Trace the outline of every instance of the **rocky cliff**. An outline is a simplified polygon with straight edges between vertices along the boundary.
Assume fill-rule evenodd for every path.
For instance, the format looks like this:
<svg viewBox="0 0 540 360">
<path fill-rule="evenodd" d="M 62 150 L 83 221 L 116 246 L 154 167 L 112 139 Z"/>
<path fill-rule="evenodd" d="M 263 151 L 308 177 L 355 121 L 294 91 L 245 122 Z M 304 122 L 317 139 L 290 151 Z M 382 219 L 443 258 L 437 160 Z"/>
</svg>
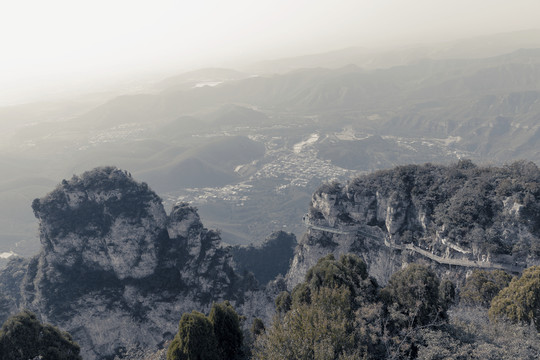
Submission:
<svg viewBox="0 0 540 360">
<path fill-rule="evenodd" d="M 230 300 L 239 313 L 250 318 L 257 316 L 269 322 L 274 311 L 274 298 L 282 290 L 293 287 L 304 279 L 306 272 L 325 254 L 357 253 L 367 264 L 371 275 L 384 285 L 393 272 L 410 262 L 422 262 L 430 265 L 442 275 L 460 283 L 473 268 L 501 269 L 518 274 L 525 267 L 540 264 L 540 170 L 532 163 L 520 162 L 500 167 L 478 167 L 467 160 L 450 166 L 422 165 L 403 166 L 355 178 L 345 184 L 334 183 L 322 185 L 313 195 L 309 210 L 304 219 L 307 230 L 297 247 L 287 275 L 270 282 L 262 290 L 251 274 L 238 275 L 234 269 L 248 269 L 258 264 L 247 262 L 235 265 L 229 248 L 223 247 L 218 233 L 204 228 L 196 209 L 185 203 L 177 203 L 167 215 L 159 197 L 145 184 L 134 181 L 128 173 L 113 167 L 98 168 L 64 181 L 46 196 L 33 202 L 32 206 L 39 223 L 42 252 L 30 259 L 15 258 L 0 274 L 0 317 L 4 318 L 23 307 L 38 313 L 42 321 L 50 322 L 71 333 L 80 344 L 85 359 L 109 359 L 130 349 L 157 349 L 174 335 L 181 313 L 193 310 L 207 311 L 213 301 Z M 270 258 L 288 260 L 294 237 L 282 232 L 261 248 L 236 250 L 238 259 L 242 256 L 264 258 L 272 251 L 278 251 Z M 284 266 L 275 264 L 279 273 Z"/>
<path fill-rule="evenodd" d="M 260 284 L 264 285 L 273 280 L 279 275 L 284 276 L 288 270 L 294 254 L 294 250 L 297 244 L 296 235 L 282 231 L 276 231 L 271 234 L 264 240 L 262 244 L 256 245 L 251 244 L 247 246 L 236 245 L 231 247 L 231 252 L 238 272 L 242 273 L 251 272 Z"/>
<path fill-rule="evenodd" d="M 306 272 L 320 257 L 330 253 L 341 254 L 352 252 L 361 256 L 369 266 L 369 273 L 384 285 L 392 273 L 410 262 L 425 262 L 437 269 L 441 275 L 460 282 L 472 268 L 502 269 L 516 274 L 526 267 L 540 263 L 540 171 L 534 163 L 518 162 L 506 166 L 481 168 L 467 160 L 450 166 L 420 165 L 403 166 L 358 177 L 345 184 L 334 183 L 321 186 L 313 195 L 309 211 L 303 218 L 308 230 L 300 242 L 286 278 L 289 289 L 301 281 Z"/>
<path fill-rule="evenodd" d="M 15 259 L 0 275 L 0 286 L 4 316 L 16 309 L 27 308 L 37 313 L 42 319 L 70 332 L 81 346 L 84 359 L 110 358 L 130 347 L 156 348 L 175 334 L 181 314 L 187 311 L 208 309 L 212 301 L 230 300 L 241 313 L 244 306 L 255 315 L 264 310 L 257 302 L 268 301 L 267 296 L 257 291 L 257 283 L 251 276 L 241 277 L 235 273 L 228 249 L 221 246 L 219 234 L 203 227 L 196 209 L 184 203 L 176 204 L 169 215 L 165 213 L 160 198 L 145 184 L 134 181 L 129 173 L 113 167 L 105 167 L 92 170 L 62 183 L 48 195 L 33 202 L 32 206 L 39 223 L 42 252 L 30 259 Z"/>
</svg>

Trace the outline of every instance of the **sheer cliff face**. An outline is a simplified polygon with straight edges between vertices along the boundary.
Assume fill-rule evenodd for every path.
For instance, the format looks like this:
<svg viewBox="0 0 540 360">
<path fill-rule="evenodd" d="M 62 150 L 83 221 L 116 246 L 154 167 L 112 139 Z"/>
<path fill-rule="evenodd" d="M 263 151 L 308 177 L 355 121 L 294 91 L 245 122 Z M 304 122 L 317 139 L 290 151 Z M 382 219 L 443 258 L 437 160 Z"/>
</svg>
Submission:
<svg viewBox="0 0 540 360">
<path fill-rule="evenodd" d="M 292 287 L 302 280 L 308 268 L 314 265 L 319 257 L 332 253 L 340 254 L 353 252 L 363 257 L 370 268 L 369 272 L 382 283 L 386 282 L 392 273 L 409 262 L 426 262 L 457 281 L 462 280 L 467 272 L 476 267 L 501 269 L 514 272 L 526 267 L 540 263 L 540 170 L 532 163 L 519 162 L 499 168 L 480 168 L 469 162 L 465 161 L 452 166 L 417 165 L 405 166 L 359 177 L 344 185 L 335 183 L 324 185 L 314 193 L 309 211 L 304 219 L 309 229 L 300 242 L 287 277 L 287 286 Z"/>
<path fill-rule="evenodd" d="M 150 349 L 171 338 L 176 331 L 181 314 L 195 309 L 204 311 L 215 301 L 228 299 L 239 308 L 245 300 L 244 295 L 250 288 L 244 280 L 233 271 L 230 255 L 227 248 L 222 247 L 218 232 L 204 229 L 195 208 L 183 203 L 175 205 L 168 217 L 164 210 L 160 198 L 143 183 L 136 183 L 128 173 L 112 167 L 98 168 L 63 182 L 47 196 L 35 200 L 32 205 L 39 224 L 42 252 L 31 259 L 14 263 L 0 274 L 0 292 L 8 295 L 6 302 L 13 309 L 29 308 L 40 315 L 42 319 L 70 332 L 80 345 L 84 359 L 111 358 L 121 350 L 135 345 Z"/>
</svg>

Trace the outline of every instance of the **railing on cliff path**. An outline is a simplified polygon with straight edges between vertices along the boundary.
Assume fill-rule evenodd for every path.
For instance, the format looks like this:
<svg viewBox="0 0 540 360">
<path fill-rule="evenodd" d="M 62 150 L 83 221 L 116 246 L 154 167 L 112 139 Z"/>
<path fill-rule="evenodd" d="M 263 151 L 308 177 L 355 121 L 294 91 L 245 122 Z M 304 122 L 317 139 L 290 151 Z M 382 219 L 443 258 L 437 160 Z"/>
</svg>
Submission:
<svg viewBox="0 0 540 360">
<path fill-rule="evenodd" d="M 523 271 L 523 267 L 514 265 L 495 263 L 484 261 L 473 261 L 465 259 L 456 259 L 446 258 L 436 255 L 413 244 L 396 244 L 390 243 L 384 236 L 384 245 L 392 249 L 413 251 L 438 263 L 443 264 L 465 267 L 479 268 L 491 270 L 496 270 L 496 269 L 509 271 L 515 273 L 520 273 Z M 359 229 L 343 230 L 336 228 L 322 226 L 311 224 L 307 215 L 303 215 L 303 223 L 307 228 L 336 234 L 345 235 L 358 234 L 379 241 L 382 239 Z"/>
</svg>

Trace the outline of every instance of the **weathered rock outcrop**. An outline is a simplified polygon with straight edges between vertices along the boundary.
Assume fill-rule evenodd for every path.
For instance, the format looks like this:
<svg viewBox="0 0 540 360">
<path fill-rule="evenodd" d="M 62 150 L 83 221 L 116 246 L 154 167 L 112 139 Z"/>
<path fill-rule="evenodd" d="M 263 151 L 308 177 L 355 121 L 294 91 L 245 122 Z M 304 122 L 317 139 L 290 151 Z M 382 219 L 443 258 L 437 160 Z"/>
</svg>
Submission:
<svg viewBox="0 0 540 360">
<path fill-rule="evenodd" d="M 450 277 L 460 282 L 472 268 L 501 269 L 512 272 L 540 263 L 540 170 L 532 163 L 519 162 L 503 167 L 479 168 L 467 160 L 451 166 L 418 165 L 404 166 L 359 177 L 343 185 L 338 183 L 325 184 L 314 193 L 309 211 L 303 220 L 309 228 L 300 242 L 287 277 L 289 289 L 302 280 L 307 270 L 321 257 L 330 253 L 341 254 L 352 252 L 361 256 L 369 266 L 369 273 L 384 285 L 392 273 L 411 262 L 425 262 L 436 268 L 441 275 Z"/>
<path fill-rule="evenodd" d="M 168 217 L 159 198 L 146 184 L 135 182 L 127 172 L 111 167 L 98 168 L 63 182 L 47 196 L 35 200 L 32 205 L 39 224 L 42 251 L 32 259 L 15 259 L 0 275 L 0 288 L 5 297 L 2 301 L 7 310 L 27 308 L 37 313 L 42 319 L 70 332 L 80 345 L 84 359 L 110 358 L 129 347 L 156 348 L 175 334 L 182 312 L 208 309 L 212 301 L 230 300 L 241 313 L 244 306 L 255 315 L 266 310 L 254 304 L 259 300 L 267 301 L 264 295 L 258 293 L 253 278 L 245 279 L 235 273 L 228 249 L 221 246 L 219 233 L 204 228 L 195 209 L 184 203 L 176 204 Z"/>
</svg>

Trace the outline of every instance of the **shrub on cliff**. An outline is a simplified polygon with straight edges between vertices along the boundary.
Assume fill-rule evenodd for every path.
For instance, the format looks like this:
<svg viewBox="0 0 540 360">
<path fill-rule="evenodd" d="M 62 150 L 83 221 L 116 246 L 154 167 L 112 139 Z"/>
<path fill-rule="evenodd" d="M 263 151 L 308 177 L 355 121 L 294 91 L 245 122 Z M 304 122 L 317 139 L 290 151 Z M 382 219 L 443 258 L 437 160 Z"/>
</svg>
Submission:
<svg viewBox="0 0 540 360">
<path fill-rule="evenodd" d="M 493 300 L 489 311 L 489 315 L 492 320 L 497 320 L 500 318 L 506 318 L 514 322 L 525 323 L 533 323 L 540 332 L 540 266 L 534 266 L 525 270 L 520 278 L 515 278 L 510 282 L 509 286 L 503 289 Z"/>
<path fill-rule="evenodd" d="M 379 339 L 382 334 L 382 303 L 377 301 L 377 282 L 368 276 L 365 263 L 355 255 L 346 255 L 337 260 L 330 255 L 319 260 L 317 264 L 307 272 L 305 281 L 297 286 L 290 296 L 286 293 L 281 293 L 276 300 L 278 312 L 272 324 L 264 333 L 259 335 L 255 344 L 254 357 L 258 359 L 324 359 L 376 357 L 385 352 Z"/>
<path fill-rule="evenodd" d="M 73 341 L 70 334 L 63 332 L 51 325 L 39 322 L 34 314 L 26 310 L 9 318 L 3 325 L 0 331 L 0 360 L 11 360 L 32 359 L 41 355 L 44 359 L 67 360 L 81 360 L 79 345 Z"/>
<path fill-rule="evenodd" d="M 305 281 L 296 286 L 291 295 L 282 292 L 276 299 L 277 313 L 271 326 L 258 336 L 255 344 L 254 355 L 256 359 L 353 359 L 414 358 L 422 342 L 423 331 L 446 324 L 447 318 L 446 311 L 453 298 L 454 285 L 445 280 L 442 287 L 435 273 L 425 266 L 413 264 L 393 275 L 387 287 L 380 291 L 376 281 L 368 276 L 365 263 L 355 255 L 346 255 L 337 260 L 330 255 L 319 260 L 317 264 L 307 272 Z"/>
<path fill-rule="evenodd" d="M 242 354 L 243 340 L 243 335 L 240 324 L 241 319 L 228 301 L 221 303 L 213 304 L 208 317 L 201 313 L 196 311 L 183 314 L 179 324 L 179 329 L 168 349 L 167 356 L 167 360 L 225 360 L 223 359 L 232 360 L 240 358 Z"/>
</svg>

